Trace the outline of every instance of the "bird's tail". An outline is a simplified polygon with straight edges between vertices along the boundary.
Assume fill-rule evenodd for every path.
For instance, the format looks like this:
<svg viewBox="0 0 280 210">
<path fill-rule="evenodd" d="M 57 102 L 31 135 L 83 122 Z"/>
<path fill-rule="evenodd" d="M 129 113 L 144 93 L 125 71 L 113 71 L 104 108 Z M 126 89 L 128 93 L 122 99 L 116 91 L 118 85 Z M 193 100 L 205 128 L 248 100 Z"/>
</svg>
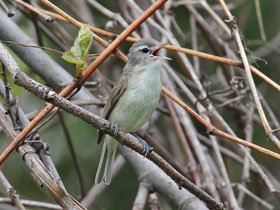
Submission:
<svg viewBox="0 0 280 210">
<path fill-rule="evenodd" d="M 108 141 L 105 139 L 103 146 L 102 152 L 99 163 L 95 179 L 95 184 L 97 184 L 101 182 L 102 181 L 107 185 L 109 185 L 111 181 L 112 177 L 112 168 L 117 148 L 116 146 L 113 151 L 109 152 L 108 151 Z"/>
</svg>

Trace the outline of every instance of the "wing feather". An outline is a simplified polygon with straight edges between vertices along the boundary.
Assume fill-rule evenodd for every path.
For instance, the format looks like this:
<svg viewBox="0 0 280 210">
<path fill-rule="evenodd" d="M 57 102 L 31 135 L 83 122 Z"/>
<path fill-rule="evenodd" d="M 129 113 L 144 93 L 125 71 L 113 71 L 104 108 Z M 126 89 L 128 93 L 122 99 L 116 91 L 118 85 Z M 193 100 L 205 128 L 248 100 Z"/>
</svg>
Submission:
<svg viewBox="0 0 280 210">
<path fill-rule="evenodd" d="M 108 120 L 110 115 L 110 114 L 118 101 L 118 100 L 126 88 L 127 84 L 128 76 L 123 76 L 118 83 L 114 86 L 111 94 L 108 99 L 106 104 L 105 105 L 103 112 L 102 117 Z M 98 133 L 97 143 L 99 144 L 102 140 L 104 134 L 103 132 L 99 130 Z"/>
</svg>

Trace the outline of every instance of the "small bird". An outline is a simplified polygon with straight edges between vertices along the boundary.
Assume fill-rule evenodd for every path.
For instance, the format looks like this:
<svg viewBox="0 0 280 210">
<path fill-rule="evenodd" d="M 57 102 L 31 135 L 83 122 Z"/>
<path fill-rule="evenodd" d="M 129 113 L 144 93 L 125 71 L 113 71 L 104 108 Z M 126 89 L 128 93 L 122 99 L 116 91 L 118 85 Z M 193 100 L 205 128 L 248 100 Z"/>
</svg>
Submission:
<svg viewBox="0 0 280 210">
<path fill-rule="evenodd" d="M 108 99 L 103 111 L 102 117 L 108 120 L 115 125 L 115 134 L 120 130 L 126 133 L 132 133 L 137 131 L 144 123 L 148 121 L 158 104 L 161 92 L 161 85 L 160 72 L 164 60 L 169 58 L 160 55 L 159 52 L 167 43 L 162 43 L 150 38 L 144 38 L 133 44 L 131 48 L 129 49 L 128 60 L 123 70 L 120 80 L 115 85 Z M 118 143 L 112 136 L 105 135 L 99 130 L 97 143 L 99 144 L 104 138 L 104 143 L 98 168 L 95 179 L 96 184 L 102 181 L 109 186 L 112 178 L 112 167 L 116 152 Z"/>
</svg>

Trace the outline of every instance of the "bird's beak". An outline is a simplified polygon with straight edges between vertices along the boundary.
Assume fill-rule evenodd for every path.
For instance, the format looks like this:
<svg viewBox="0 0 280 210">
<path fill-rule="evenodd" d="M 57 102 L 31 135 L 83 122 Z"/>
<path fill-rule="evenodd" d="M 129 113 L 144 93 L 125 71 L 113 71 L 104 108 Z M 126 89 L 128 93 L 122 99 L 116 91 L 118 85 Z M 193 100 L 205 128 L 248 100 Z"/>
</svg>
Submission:
<svg viewBox="0 0 280 210">
<path fill-rule="evenodd" d="M 162 56 L 159 54 L 160 49 L 161 49 L 167 45 L 169 43 L 165 42 L 162 42 L 164 43 L 161 43 L 157 46 L 155 47 L 152 53 L 153 56 L 156 56 L 164 59 L 171 60 L 172 60 L 172 59 L 168 57 Z"/>
</svg>

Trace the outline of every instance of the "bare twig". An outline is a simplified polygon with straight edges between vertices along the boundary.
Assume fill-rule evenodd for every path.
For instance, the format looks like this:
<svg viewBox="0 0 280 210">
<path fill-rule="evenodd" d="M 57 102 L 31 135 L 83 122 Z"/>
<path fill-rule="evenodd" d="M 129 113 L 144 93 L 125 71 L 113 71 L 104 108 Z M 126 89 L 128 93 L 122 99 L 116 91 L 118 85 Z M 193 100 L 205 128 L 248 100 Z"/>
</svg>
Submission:
<svg viewBox="0 0 280 210">
<path fill-rule="evenodd" d="M 123 28 L 124 28 L 128 27 L 128 23 L 124 20 L 120 14 L 116 13 L 115 13 L 111 11 L 105 7 L 101 5 L 101 4 L 94 0 L 87 0 L 87 1 L 89 4 L 109 18 L 116 21 L 120 24 L 121 24 Z M 140 36 L 135 32 L 134 32 L 131 34 L 135 37 L 140 38 Z"/>
<path fill-rule="evenodd" d="M 46 190 L 59 205 L 63 208 L 69 209 L 74 208 L 81 210 L 86 209 L 77 201 L 70 195 L 68 193 L 65 189 L 60 187 L 59 183 L 58 183 L 50 172 L 44 165 L 41 161 L 39 157 L 31 146 L 25 144 L 19 147 L 18 151 L 24 159 L 25 163 L 30 170 L 32 175 L 36 177 L 35 181 L 36 180 L 40 186 L 44 186 Z M 19 134 L 13 128 L 11 121 L 6 117 L 5 112 L 2 106 L 0 106 L 0 124 L 4 130 L 4 131 L 9 138 L 12 139 Z"/>
<path fill-rule="evenodd" d="M 20 199 L 20 201 L 23 205 L 31 207 L 43 209 L 58 210 L 62 210 L 62 208 L 58 205 L 53 204 L 49 203 L 42 202 L 30 200 Z M 0 198 L 0 203 L 7 203 L 12 204 L 12 200 L 9 198 Z"/>
<path fill-rule="evenodd" d="M 148 198 L 149 204 L 149 206 L 151 210 L 161 210 L 159 199 L 156 193 L 154 192 L 155 193 L 150 193 L 149 196 L 149 200 Z"/>
<path fill-rule="evenodd" d="M 251 192 L 246 188 L 242 185 L 237 183 L 232 185 L 236 187 L 237 187 L 238 190 L 242 191 L 252 198 L 253 199 L 259 203 L 264 207 L 267 209 L 271 210 L 274 209 L 274 206 L 273 206 Z"/>
<path fill-rule="evenodd" d="M 270 192 L 274 192 L 276 189 L 268 178 L 266 174 L 246 149 L 240 145 L 240 149 L 248 156 L 250 160 L 252 165 L 256 168 L 256 171 L 264 181 L 268 187 L 270 191 Z M 178 79 L 178 77 L 173 71 L 169 71 L 169 73 L 176 81 L 176 82 L 188 97 L 189 97 L 193 104 L 196 104 L 198 110 L 202 110 L 199 112 L 205 112 L 205 110 L 199 102 L 198 103 L 196 98 L 190 90 L 184 85 L 182 81 Z M 216 121 L 220 121 L 219 122 L 226 131 L 233 136 L 236 136 L 232 129 L 229 126 L 222 117 L 217 111 L 213 110 L 212 114 Z"/>
<path fill-rule="evenodd" d="M 166 89 L 165 88 L 164 93 L 170 97 L 172 97 L 173 100 L 181 106 L 187 111 L 201 123 L 206 127 L 209 134 L 212 135 L 216 135 L 223 138 L 230 140 L 236 143 L 241 144 L 247 147 L 251 148 L 275 158 L 280 159 L 280 154 L 276 153 L 264 148 L 251 143 L 243 140 L 239 138 L 232 136 L 218 129 L 206 121 L 199 115 L 188 106 L 182 102 L 179 98 L 175 96 L 175 97 L 171 95 L 169 91 Z"/>
<path fill-rule="evenodd" d="M 10 198 L 13 204 L 20 210 L 25 210 L 25 209 L 21 201 L 19 200 L 19 196 L 16 191 L 11 185 L 2 172 L 1 170 L 0 173 L 0 179 L 2 183 L 5 188 L 6 192 Z"/>
<path fill-rule="evenodd" d="M 0 0 L 0 7 L 4 9 L 3 10 L 7 13 L 8 17 L 12 17 L 14 14 L 15 13 L 11 11 L 6 5 L 3 1 L 4 0 Z"/>
<path fill-rule="evenodd" d="M 256 11 L 258 22 L 260 32 L 262 41 L 266 42 L 266 36 L 264 28 L 262 15 L 260 6 L 260 2 L 259 0 L 255 0 Z"/>
<path fill-rule="evenodd" d="M 150 189 L 148 188 L 151 188 L 151 184 L 144 179 L 140 182 L 137 194 L 135 198 L 134 203 L 132 209 L 133 210 L 143 210 L 147 201 L 147 199 Z"/>
<path fill-rule="evenodd" d="M 191 15 L 190 20 L 191 32 L 192 48 L 193 49 L 197 51 L 198 50 L 197 35 L 197 28 L 195 20 Z M 194 65 L 194 69 L 196 70 L 199 75 L 200 75 L 200 68 L 199 61 L 198 57 L 194 56 L 193 61 Z"/>
<path fill-rule="evenodd" d="M 201 0 L 200 3 L 204 9 L 208 12 L 217 23 L 218 24 L 219 24 L 224 31 L 227 36 L 230 37 L 231 35 L 230 29 L 228 27 L 221 19 L 213 10 L 209 5 L 206 0 Z"/>
<path fill-rule="evenodd" d="M 75 168 L 77 173 L 80 186 L 81 191 L 81 195 L 83 198 L 86 194 L 86 188 L 83 173 L 80 163 L 73 144 L 72 141 L 69 131 L 62 113 L 60 111 L 58 114 L 59 119 L 61 123 L 62 128 L 64 132 L 67 143 L 68 146 L 74 163 Z"/>
<path fill-rule="evenodd" d="M 182 128 L 179 121 L 174 109 L 174 108 L 171 103 L 168 99 L 166 95 L 164 98 L 167 105 L 167 107 L 171 116 L 175 129 L 177 134 L 185 156 L 190 166 L 192 175 L 195 183 L 199 186 L 202 184 L 198 175 L 197 166 L 193 156 L 191 152 Z"/>
<path fill-rule="evenodd" d="M 187 113 L 178 106 L 173 103 L 175 105 L 174 107 L 179 118 L 182 124 L 187 137 L 191 140 L 189 142 L 193 149 L 194 153 L 197 158 L 200 165 L 204 165 L 201 167 L 203 180 L 205 181 L 201 184 L 205 184 L 205 187 L 214 198 L 218 200 L 220 199 L 220 197 L 214 181 L 214 176 L 210 166 L 208 162 L 207 163 L 207 158 L 202 148 L 197 136 L 197 132 Z M 163 71 L 163 76 L 165 83 L 170 90 L 174 91 L 174 87 L 171 87 L 170 80 L 169 80 L 167 75 Z"/>
<path fill-rule="evenodd" d="M 245 71 L 248 81 L 255 103 L 266 133 L 269 139 L 273 141 L 280 150 L 280 143 L 279 139 L 275 136 L 268 122 L 262 107 L 253 78 L 251 72 L 249 63 L 247 59 L 246 55 L 240 35 L 237 24 L 236 25 L 236 20 L 231 14 L 224 1 L 225 0 L 219 0 L 220 3 L 227 17 L 229 22 L 231 22 L 232 29 L 234 38 L 236 42 L 241 56 Z"/>
</svg>

